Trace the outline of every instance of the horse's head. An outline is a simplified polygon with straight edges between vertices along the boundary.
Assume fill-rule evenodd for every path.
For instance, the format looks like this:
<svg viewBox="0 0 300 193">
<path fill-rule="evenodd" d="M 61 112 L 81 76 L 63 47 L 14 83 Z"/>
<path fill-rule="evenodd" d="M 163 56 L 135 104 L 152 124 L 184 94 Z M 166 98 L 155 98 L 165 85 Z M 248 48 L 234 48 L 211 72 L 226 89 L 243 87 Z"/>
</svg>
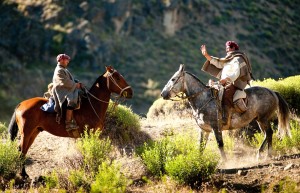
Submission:
<svg viewBox="0 0 300 193">
<path fill-rule="evenodd" d="M 107 88 L 112 92 L 118 94 L 122 97 L 128 98 L 132 98 L 133 94 L 133 92 L 132 88 L 128 84 L 122 75 L 118 72 L 112 67 L 110 66 L 106 66 L 106 72 L 103 76 L 107 78 Z"/>
<path fill-rule="evenodd" d="M 172 77 L 164 87 L 161 93 L 161 96 L 166 100 L 174 97 L 179 93 L 184 91 L 184 64 L 181 64 L 178 71 L 176 72 L 175 73 Z"/>
</svg>

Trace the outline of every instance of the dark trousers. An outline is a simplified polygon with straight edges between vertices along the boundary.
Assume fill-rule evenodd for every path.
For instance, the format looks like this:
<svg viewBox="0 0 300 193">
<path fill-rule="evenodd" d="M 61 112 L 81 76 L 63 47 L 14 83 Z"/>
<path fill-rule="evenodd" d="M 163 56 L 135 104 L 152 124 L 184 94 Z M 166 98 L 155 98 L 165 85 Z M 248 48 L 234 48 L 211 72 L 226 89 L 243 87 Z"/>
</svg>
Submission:
<svg viewBox="0 0 300 193">
<path fill-rule="evenodd" d="M 233 107 L 233 97 L 237 89 L 237 87 L 236 87 L 232 84 L 226 86 L 224 91 L 223 96 L 222 102 L 223 106 L 232 107 Z"/>
</svg>

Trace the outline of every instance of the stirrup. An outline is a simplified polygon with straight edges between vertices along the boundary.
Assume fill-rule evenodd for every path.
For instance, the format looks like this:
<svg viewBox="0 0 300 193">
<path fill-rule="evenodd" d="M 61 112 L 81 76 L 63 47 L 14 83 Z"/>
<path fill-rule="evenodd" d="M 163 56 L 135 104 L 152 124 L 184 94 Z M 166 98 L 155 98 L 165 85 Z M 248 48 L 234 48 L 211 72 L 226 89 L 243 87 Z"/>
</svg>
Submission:
<svg viewBox="0 0 300 193">
<path fill-rule="evenodd" d="M 77 125 L 75 120 L 70 120 L 72 121 L 66 121 L 66 130 L 68 133 L 70 137 L 74 137 L 76 138 L 80 137 L 80 134 L 78 130 L 79 126 Z"/>
<path fill-rule="evenodd" d="M 70 120 L 72 121 L 68 121 L 64 122 L 66 123 L 66 130 L 69 131 L 74 130 L 79 128 L 75 120 Z"/>
</svg>

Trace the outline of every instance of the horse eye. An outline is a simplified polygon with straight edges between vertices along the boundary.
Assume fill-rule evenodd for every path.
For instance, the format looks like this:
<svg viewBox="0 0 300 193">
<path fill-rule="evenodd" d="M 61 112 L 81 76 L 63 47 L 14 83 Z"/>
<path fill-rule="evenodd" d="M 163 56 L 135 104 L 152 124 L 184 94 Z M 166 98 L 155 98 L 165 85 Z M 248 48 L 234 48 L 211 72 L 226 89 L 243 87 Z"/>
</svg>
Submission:
<svg viewBox="0 0 300 193">
<path fill-rule="evenodd" d="M 170 80 L 174 82 L 175 80 L 175 79 L 174 77 L 173 79 Z"/>
</svg>

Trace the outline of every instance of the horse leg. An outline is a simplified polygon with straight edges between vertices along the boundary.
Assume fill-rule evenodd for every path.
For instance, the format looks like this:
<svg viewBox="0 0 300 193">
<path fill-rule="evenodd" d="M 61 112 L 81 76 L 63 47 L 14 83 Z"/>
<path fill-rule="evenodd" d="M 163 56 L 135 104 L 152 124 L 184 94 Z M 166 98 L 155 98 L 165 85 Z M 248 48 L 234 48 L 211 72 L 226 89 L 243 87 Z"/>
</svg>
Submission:
<svg viewBox="0 0 300 193">
<path fill-rule="evenodd" d="M 260 128 L 264 135 L 264 139 L 258 151 L 257 158 L 258 159 L 259 159 L 263 156 L 261 155 L 266 145 L 268 144 L 268 157 L 270 158 L 272 155 L 272 139 L 273 131 L 272 129 L 269 121 L 257 121 Z"/>
<path fill-rule="evenodd" d="M 22 154 L 22 158 L 25 159 L 26 157 L 26 155 L 30 147 L 34 141 L 37 136 L 40 132 L 38 129 L 35 129 L 34 131 L 27 135 L 24 134 L 24 132 L 21 136 L 20 150 Z M 25 166 L 25 160 L 22 165 L 21 174 L 22 177 L 25 178 L 29 178 L 29 176 L 26 171 Z"/>
<path fill-rule="evenodd" d="M 204 150 L 206 146 L 207 142 L 210 132 L 207 132 L 203 130 L 200 128 L 200 152 L 202 153 Z"/>
<path fill-rule="evenodd" d="M 218 129 L 214 129 L 214 132 L 215 136 L 218 146 L 221 156 L 223 160 L 224 161 L 228 160 L 227 159 L 224 149 L 224 145 L 222 135 L 222 131 L 221 131 L 217 128 Z"/>
</svg>

